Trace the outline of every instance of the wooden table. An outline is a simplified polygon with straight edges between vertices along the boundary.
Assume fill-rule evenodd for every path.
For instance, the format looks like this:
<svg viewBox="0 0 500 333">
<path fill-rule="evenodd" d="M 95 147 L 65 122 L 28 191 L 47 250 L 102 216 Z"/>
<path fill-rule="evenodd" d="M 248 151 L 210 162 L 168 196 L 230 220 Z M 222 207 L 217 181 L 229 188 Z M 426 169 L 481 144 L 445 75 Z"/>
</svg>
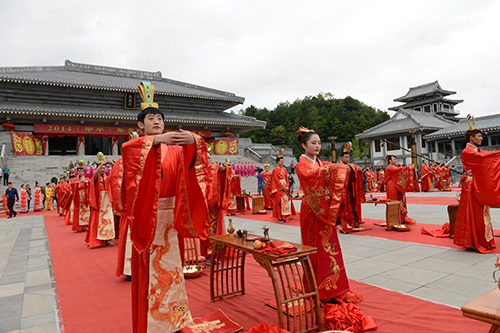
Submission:
<svg viewBox="0 0 500 333">
<path fill-rule="evenodd" d="M 489 331 L 489 333 L 500 333 L 500 290 L 497 288 L 491 291 L 468 303 L 461 308 L 464 316 L 474 319 L 493 324 Z"/>
<path fill-rule="evenodd" d="M 216 235 L 208 237 L 214 244 L 211 258 L 210 275 L 210 294 L 212 302 L 225 296 L 236 294 L 245 294 L 244 274 L 246 253 L 252 254 L 254 258 L 267 272 L 272 281 L 276 300 L 279 326 L 292 332 L 307 332 L 320 330 L 321 322 L 318 288 L 310 260 L 309 255 L 317 252 L 317 248 L 299 244 L 289 243 L 297 248 L 297 251 L 281 256 L 268 253 L 263 253 L 253 248 L 253 241 L 245 241 L 235 235 Z M 304 305 L 307 311 L 297 311 L 295 305 Z M 254 235 L 248 235 L 248 237 L 259 237 Z M 287 328 L 283 327 L 286 320 Z M 272 240 L 276 243 L 282 241 Z"/>
</svg>

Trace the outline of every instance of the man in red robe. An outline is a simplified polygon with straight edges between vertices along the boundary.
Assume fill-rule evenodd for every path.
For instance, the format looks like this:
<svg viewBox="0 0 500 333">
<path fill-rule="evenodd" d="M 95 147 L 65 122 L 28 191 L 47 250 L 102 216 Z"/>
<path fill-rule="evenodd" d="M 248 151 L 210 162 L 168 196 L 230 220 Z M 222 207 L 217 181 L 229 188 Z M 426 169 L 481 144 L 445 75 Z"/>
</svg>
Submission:
<svg viewBox="0 0 500 333">
<path fill-rule="evenodd" d="M 90 217 L 89 196 L 89 187 L 90 183 L 89 179 L 84 177 L 84 162 L 85 161 L 81 160 L 78 162 L 78 166 L 77 170 L 78 176 L 72 180 L 73 203 L 73 207 L 70 213 L 70 218 L 72 226 L 72 230 L 78 233 L 87 231 L 88 226 Z"/>
<path fill-rule="evenodd" d="M 437 160 L 437 164 L 434 160 L 432 165 L 434 170 L 435 186 L 437 190 L 442 191 L 442 171 L 440 166 L 440 162 L 438 161 Z"/>
<path fill-rule="evenodd" d="M 424 158 L 422 162 L 421 171 L 421 188 L 422 192 L 427 192 L 433 188 L 431 180 L 434 174 L 434 172 L 428 165 L 427 167 L 427 162 L 425 158 Z"/>
<path fill-rule="evenodd" d="M 215 235 L 221 235 L 225 233 L 224 216 L 224 212 L 227 208 L 229 200 L 230 184 L 233 172 L 231 168 L 222 163 L 220 164 L 216 163 L 212 164 L 211 156 L 208 152 L 207 157 L 209 165 L 209 179 L 207 187 L 208 199 L 209 223 L 208 236 Z M 207 239 L 200 242 L 200 254 L 205 257 L 207 266 L 211 265 L 209 251 L 213 246 L 213 243 Z"/>
<path fill-rule="evenodd" d="M 500 206 L 500 189 L 498 185 L 500 182 L 500 151 L 485 152 L 479 149 L 483 139 L 482 132 L 472 124 L 465 135 L 467 142 L 466 148 L 462 152 L 461 157 L 465 172 L 467 176 L 463 183 L 455 226 L 454 243 L 465 248 L 474 249 L 481 253 L 490 253 L 492 249 L 496 247 L 494 237 L 490 214 L 490 207 L 496 207 Z"/>
<path fill-rule="evenodd" d="M 341 153 L 340 160 L 340 164 L 347 165 L 347 170 L 344 187 L 342 188 L 341 201 L 339 208 L 337 219 L 337 228 L 343 233 L 349 233 L 355 228 L 360 228 L 361 218 L 361 203 L 366 201 L 363 186 L 362 169 L 357 167 L 355 164 L 349 163 L 350 159 L 350 145 L 346 143 L 346 146 Z"/>
<path fill-rule="evenodd" d="M 141 105 L 142 111 L 138 116 L 138 126 L 147 135 L 128 141 L 122 145 L 123 186 L 133 246 L 132 257 L 132 300 L 133 332 L 176 332 L 192 322 L 185 287 L 178 236 L 206 238 L 208 229 L 208 213 L 206 195 L 207 171 L 207 149 L 202 137 L 186 131 L 175 131 L 164 133 L 164 118 L 153 98 L 154 89 L 150 83 L 142 81 L 139 91 L 144 101 Z"/>
<path fill-rule="evenodd" d="M 107 163 L 113 164 L 113 161 L 109 159 L 103 159 L 102 153 L 98 153 L 98 166 L 90 182 L 90 201 L 91 211 L 88 230 L 85 240 L 85 243 L 91 248 L 99 248 L 105 246 L 112 246 L 114 245 L 110 240 L 115 238 L 114 217 L 112 207 L 109 198 L 109 191 L 110 189 L 109 178 L 105 176 L 106 168 Z"/>
<path fill-rule="evenodd" d="M 397 158 L 393 155 L 387 155 L 387 159 L 388 165 L 385 171 L 385 176 L 387 199 L 401 202 L 401 223 L 412 224 L 416 224 L 415 220 L 408 217 L 405 192 L 410 192 L 419 191 L 415 186 L 418 186 L 415 169 L 413 165 L 403 166 L 397 167 Z"/>
<path fill-rule="evenodd" d="M 289 187 L 289 183 L 288 174 L 284 166 L 284 158 L 280 155 L 276 160 L 277 164 L 272 173 L 270 188 L 271 192 L 271 197 L 273 204 L 273 218 L 275 218 L 282 223 L 287 222 L 288 218 L 291 213 L 289 195 L 288 196 Z"/>
<path fill-rule="evenodd" d="M 264 208 L 267 210 L 271 210 L 273 209 L 273 205 L 271 195 L 271 184 L 272 174 L 270 171 L 270 167 L 269 163 L 266 162 L 264 165 L 264 171 L 262 174 L 265 183 L 264 192 Z"/>
</svg>

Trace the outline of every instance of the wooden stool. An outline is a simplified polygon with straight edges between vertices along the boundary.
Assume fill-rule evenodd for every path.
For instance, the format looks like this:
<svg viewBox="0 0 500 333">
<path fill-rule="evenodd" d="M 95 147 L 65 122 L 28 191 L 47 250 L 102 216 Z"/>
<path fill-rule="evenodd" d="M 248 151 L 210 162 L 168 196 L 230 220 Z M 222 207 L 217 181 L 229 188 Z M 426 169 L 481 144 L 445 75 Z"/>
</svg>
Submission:
<svg viewBox="0 0 500 333">
<path fill-rule="evenodd" d="M 455 223 L 458 211 L 459 203 L 455 203 L 457 204 L 449 204 L 447 210 L 448 210 L 448 214 L 450 227 L 450 238 L 453 238 L 454 236 Z"/>
<path fill-rule="evenodd" d="M 253 196 L 252 199 L 252 212 L 253 214 L 257 214 L 259 211 L 264 210 L 264 197 L 262 196 Z"/>
<path fill-rule="evenodd" d="M 236 196 L 237 212 L 244 212 L 245 210 L 245 201 L 243 196 Z"/>
<path fill-rule="evenodd" d="M 394 225 L 398 225 L 401 224 L 401 202 L 399 201 L 389 201 L 385 203 L 386 205 L 386 221 L 387 225 L 386 230 L 388 231 L 394 229 Z"/>
</svg>

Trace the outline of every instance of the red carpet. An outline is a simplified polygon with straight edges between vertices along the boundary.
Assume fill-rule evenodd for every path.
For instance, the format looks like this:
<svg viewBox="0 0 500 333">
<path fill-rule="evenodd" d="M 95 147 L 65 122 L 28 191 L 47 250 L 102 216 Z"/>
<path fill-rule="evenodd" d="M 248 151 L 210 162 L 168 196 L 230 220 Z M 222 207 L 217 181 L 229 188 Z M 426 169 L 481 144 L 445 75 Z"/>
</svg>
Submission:
<svg viewBox="0 0 500 333">
<path fill-rule="evenodd" d="M 455 245 L 452 238 L 437 238 L 421 233 L 421 228 L 423 227 L 428 230 L 436 230 L 441 228 L 442 226 L 438 225 L 418 223 L 412 227 L 411 231 L 386 231 L 384 227 L 380 227 L 373 224 L 385 223 L 386 220 L 370 219 L 365 218 L 363 227 L 372 229 L 366 231 L 354 233 L 353 235 L 362 236 L 367 236 L 387 239 L 405 242 L 407 242 L 428 245 L 432 245 L 450 248 L 463 249 L 465 248 Z M 495 254 L 500 254 L 500 248 L 498 247 L 491 252 Z M 500 235 L 500 230 L 494 230 L 494 235 Z"/>
<path fill-rule="evenodd" d="M 117 251 L 117 246 L 90 250 L 83 242 L 85 234 L 72 233 L 69 226 L 62 226 L 62 219 L 54 212 L 45 212 L 44 216 L 46 229 L 49 241 L 64 330 L 68 333 L 78 332 L 131 332 L 130 283 L 114 275 Z M 365 314 L 374 317 L 379 327 L 378 332 L 468 332 L 487 331 L 490 325 L 462 317 L 460 310 L 440 305 L 350 280 L 351 287 L 363 294 L 364 300 L 358 304 Z M 228 297 L 211 303 L 209 293 L 209 273 L 207 269 L 200 278 L 188 280 L 186 283 L 193 317 L 202 317 L 220 309 L 231 319 L 243 327 L 243 331 L 262 322 L 277 324 L 277 312 L 263 303 L 274 297 L 271 282 L 266 273 L 249 255 L 246 260 L 246 295 Z"/>
</svg>

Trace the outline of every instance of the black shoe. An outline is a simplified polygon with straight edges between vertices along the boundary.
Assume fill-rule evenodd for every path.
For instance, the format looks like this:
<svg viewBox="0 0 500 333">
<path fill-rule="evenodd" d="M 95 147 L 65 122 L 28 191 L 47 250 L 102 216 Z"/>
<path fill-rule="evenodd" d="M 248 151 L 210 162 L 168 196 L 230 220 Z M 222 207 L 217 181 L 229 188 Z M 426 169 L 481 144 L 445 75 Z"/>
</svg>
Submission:
<svg viewBox="0 0 500 333">
<path fill-rule="evenodd" d="M 10 217 L 6 217 L 8 218 L 12 218 L 12 216 L 8 216 Z"/>
<path fill-rule="evenodd" d="M 105 246 L 115 246 L 113 245 L 115 244 L 110 241 L 106 241 Z"/>
<path fill-rule="evenodd" d="M 206 258 L 206 263 L 205 261 L 206 266 L 211 266 L 211 262 L 209 258 Z"/>
<path fill-rule="evenodd" d="M 129 282 L 132 280 L 131 275 L 127 275 L 126 277 L 126 281 L 130 281 Z"/>
</svg>

